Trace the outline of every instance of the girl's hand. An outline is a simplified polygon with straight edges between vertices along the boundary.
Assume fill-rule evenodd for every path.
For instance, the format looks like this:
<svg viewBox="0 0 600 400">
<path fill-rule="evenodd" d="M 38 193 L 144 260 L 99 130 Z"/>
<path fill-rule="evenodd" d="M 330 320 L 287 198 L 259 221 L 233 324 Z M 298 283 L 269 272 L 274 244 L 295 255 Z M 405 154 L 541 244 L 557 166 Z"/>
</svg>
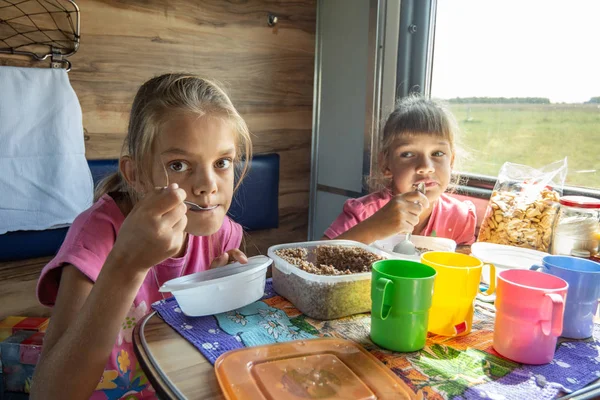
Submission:
<svg viewBox="0 0 600 400">
<path fill-rule="evenodd" d="M 419 223 L 419 217 L 423 210 L 429 207 L 429 201 L 425 195 L 417 191 L 412 191 L 395 196 L 382 208 L 369 218 L 373 224 L 373 229 L 378 230 L 378 236 L 384 238 L 399 233 L 411 233 L 416 225 Z"/>
<path fill-rule="evenodd" d="M 215 258 L 210 265 L 210 269 L 224 266 L 231 262 L 235 262 L 236 261 L 242 264 L 247 264 L 248 260 L 247 256 L 239 249 L 232 249 Z"/>
<path fill-rule="evenodd" d="M 186 234 L 184 230 L 187 224 L 187 208 L 183 202 L 186 196 L 185 190 L 181 189 L 175 183 L 166 188 L 155 189 L 136 204 L 126 218 L 121 227 L 110 255 L 117 258 L 120 264 L 133 265 L 140 268 L 143 272 L 164 260 L 177 254 L 182 248 Z"/>
</svg>

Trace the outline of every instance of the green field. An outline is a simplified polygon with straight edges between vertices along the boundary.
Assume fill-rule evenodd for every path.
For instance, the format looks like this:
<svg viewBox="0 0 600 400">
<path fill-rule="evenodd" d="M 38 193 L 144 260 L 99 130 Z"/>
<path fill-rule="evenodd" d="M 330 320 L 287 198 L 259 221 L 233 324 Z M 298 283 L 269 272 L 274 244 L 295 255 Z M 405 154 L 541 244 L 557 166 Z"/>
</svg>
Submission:
<svg viewBox="0 0 600 400">
<path fill-rule="evenodd" d="M 576 186 L 600 189 L 600 104 L 591 104 L 450 104 L 450 107 L 458 120 L 461 130 L 461 141 L 468 157 L 462 161 L 458 170 L 493 176 L 497 176 L 501 165 L 506 161 L 540 167 L 563 158 L 568 157 L 568 174 L 566 184 Z"/>
</svg>

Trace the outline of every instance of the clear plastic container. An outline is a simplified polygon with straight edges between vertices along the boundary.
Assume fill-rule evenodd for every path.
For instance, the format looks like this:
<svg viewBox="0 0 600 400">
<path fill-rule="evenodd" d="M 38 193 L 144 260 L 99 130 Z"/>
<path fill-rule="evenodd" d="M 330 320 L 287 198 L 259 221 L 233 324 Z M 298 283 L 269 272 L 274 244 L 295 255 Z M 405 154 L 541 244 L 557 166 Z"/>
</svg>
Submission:
<svg viewBox="0 0 600 400">
<path fill-rule="evenodd" d="M 233 310 L 247 305 L 260 299 L 264 293 L 267 267 L 271 264 L 272 260 L 264 256 L 249 257 L 247 264 L 234 263 L 226 266 L 195 273 L 167 281 L 160 287 L 160 292 L 171 292 L 177 301 L 181 310 L 185 315 L 194 317 L 199 316 L 212 315 Z"/>
<path fill-rule="evenodd" d="M 571 255 L 574 250 L 585 250 L 593 254 L 597 253 L 598 249 L 598 233 L 600 229 L 599 223 L 600 219 L 600 200 L 593 198 L 582 196 L 565 196 L 560 199 L 560 208 L 558 217 L 555 224 L 552 243 L 552 254 L 563 255 Z"/>
<path fill-rule="evenodd" d="M 307 261 L 316 262 L 316 250 L 318 246 L 326 245 L 331 246 L 356 247 L 381 258 L 388 258 L 386 253 L 373 247 L 358 242 L 345 240 L 319 241 L 284 244 L 273 246 L 268 249 L 268 255 L 274 262 L 272 270 L 273 278 L 273 287 L 276 292 L 290 301 L 304 314 L 315 319 L 328 320 L 371 311 L 371 272 L 358 273 L 346 275 L 318 275 L 307 272 L 290 263 L 275 254 L 277 250 L 297 248 L 306 249 L 308 253 Z"/>
<path fill-rule="evenodd" d="M 309 340 L 293 341 L 234 350 L 224 353 L 215 361 L 215 373 L 225 397 L 230 400 L 267 400 L 342 399 L 373 400 L 379 399 L 404 400 L 423 398 L 422 393 L 417 396 L 405 383 L 380 361 L 357 344 L 351 341 L 335 338 L 320 338 Z"/>
</svg>

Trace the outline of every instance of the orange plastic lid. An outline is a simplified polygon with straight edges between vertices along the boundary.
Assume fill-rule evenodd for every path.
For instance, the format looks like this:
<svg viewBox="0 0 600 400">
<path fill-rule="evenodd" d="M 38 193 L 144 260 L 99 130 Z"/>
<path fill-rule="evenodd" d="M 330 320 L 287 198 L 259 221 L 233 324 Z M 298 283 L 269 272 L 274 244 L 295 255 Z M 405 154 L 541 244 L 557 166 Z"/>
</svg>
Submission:
<svg viewBox="0 0 600 400">
<path fill-rule="evenodd" d="M 346 340 L 334 338 L 320 338 L 309 340 L 301 340 L 234 350 L 223 354 L 216 360 L 215 369 L 217 378 L 225 397 L 230 400 L 277 400 L 340 399 L 373 400 L 378 399 L 421 399 L 422 395 L 417 396 L 408 386 L 380 361 L 356 343 Z"/>
</svg>

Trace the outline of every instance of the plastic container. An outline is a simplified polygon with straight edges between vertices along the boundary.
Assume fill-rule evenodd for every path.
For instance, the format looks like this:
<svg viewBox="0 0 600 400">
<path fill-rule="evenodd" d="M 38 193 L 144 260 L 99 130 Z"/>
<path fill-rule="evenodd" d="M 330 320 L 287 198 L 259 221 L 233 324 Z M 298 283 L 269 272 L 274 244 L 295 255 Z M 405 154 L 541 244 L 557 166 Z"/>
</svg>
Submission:
<svg viewBox="0 0 600 400">
<path fill-rule="evenodd" d="M 381 258 L 387 258 L 386 253 L 370 246 L 358 242 L 345 240 L 329 240 L 321 241 L 294 243 L 271 246 L 268 250 L 268 255 L 274 262 L 272 270 L 273 276 L 273 287 L 276 292 L 290 301 L 304 314 L 315 319 L 328 320 L 371 311 L 371 272 L 358 273 L 346 275 L 318 275 L 307 272 L 288 262 L 274 253 L 278 250 L 296 248 L 302 248 L 308 250 L 308 261 L 316 261 L 315 250 L 321 245 L 349 247 L 357 247 Z"/>
<path fill-rule="evenodd" d="M 585 250 L 573 249 L 571 252 L 571 256 L 576 257 L 589 259 L 591 257 L 591 253 L 587 250 Z"/>
<path fill-rule="evenodd" d="M 374 400 L 379 399 L 401 400 L 416 399 L 415 393 L 386 366 L 356 343 L 338 338 L 320 338 L 318 339 L 287 342 L 233 350 L 223 354 L 215 361 L 215 370 L 218 381 L 226 398 L 230 400 L 268 400 L 343 399 Z"/>
<path fill-rule="evenodd" d="M 482 270 L 482 281 L 489 285 L 489 264 L 495 265 L 496 278 L 501 271 L 512 269 L 528 269 L 535 264 L 541 264 L 544 257 L 550 254 L 535 250 L 518 247 L 487 242 L 475 242 L 471 247 L 471 254 L 485 264 Z"/>
<path fill-rule="evenodd" d="M 164 283 L 160 289 L 161 292 L 171 292 L 177 301 L 183 313 L 188 316 L 198 316 L 211 315 L 229 311 L 245 306 L 260 299 L 264 294 L 267 267 L 271 264 L 272 260 L 264 256 L 250 257 L 247 264 L 234 263 L 226 266 L 196 273 L 177 278 Z"/>
<path fill-rule="evenodd" d="M 565 196 L 560 199 L 560 207 L 558 217 L 555 224 L 552 245 L 552 254 L 563 255 L 571 255 L 573 250 L 586 250 L 593 254 L 597 252 L 598 248 L 598 233 L 600 229 L 599 223 L 600 219 L 600 200 L 594 198 L 582 196 Z"/>
<path fill-rule="evenodd" d="M 415 261 L 420 261 L 421 253 L 427 251 L 448 251 L 455 252 L 457 244 L 454 240 L 445 238 L 433 237 L 414 235 L 411 236 L 411 242 L 418 248 L 427 249 L 421 252 L 417 251 L 416 255 L 410 255 L 393 252 L 393 248 L 405 238 L 406 234 L 397 234 L 382 240 L 376 241 L 371 244 L 374 247 L 385 252 L 389 255 L 389 258 L 398 259 L 403 259 Z"/>
</svg>

